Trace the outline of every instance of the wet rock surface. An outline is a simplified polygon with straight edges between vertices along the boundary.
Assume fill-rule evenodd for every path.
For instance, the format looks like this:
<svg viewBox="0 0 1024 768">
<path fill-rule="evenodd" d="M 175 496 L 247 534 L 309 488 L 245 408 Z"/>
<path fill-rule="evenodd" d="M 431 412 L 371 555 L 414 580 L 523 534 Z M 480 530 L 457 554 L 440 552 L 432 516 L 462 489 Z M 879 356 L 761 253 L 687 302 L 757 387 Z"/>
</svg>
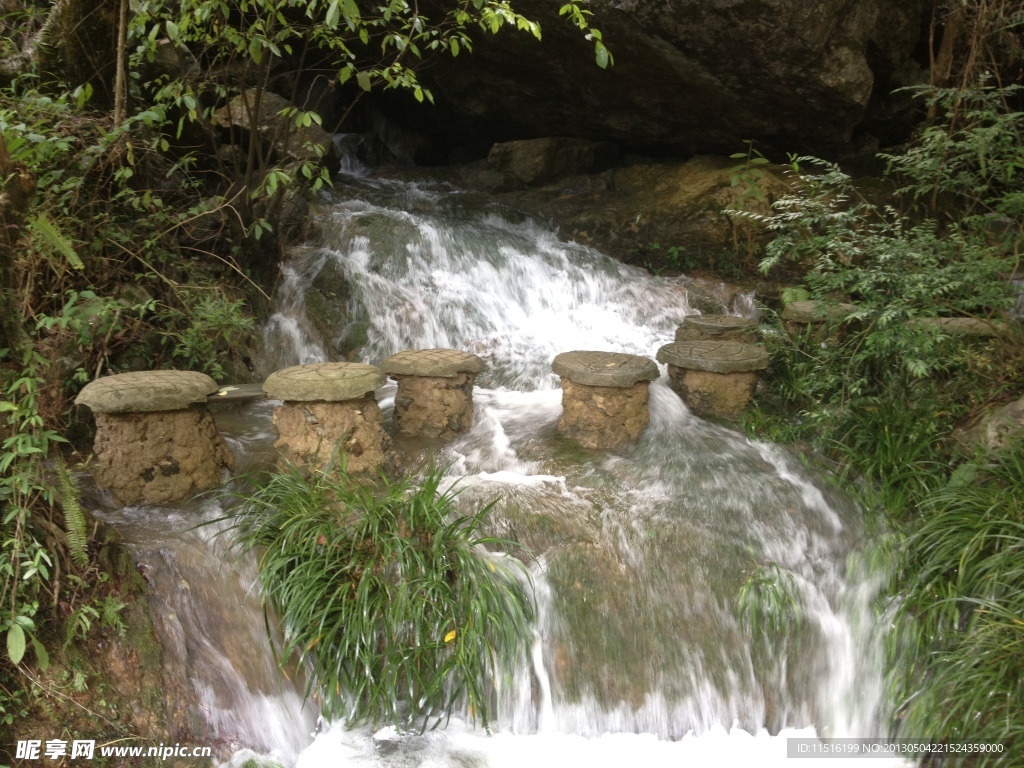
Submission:
<svg viewBox="0 0 1024 768">
<path fill-rule="evenodd" d="M 182 410 L 141 413 L 95 413 L 96 433 L 94 448 L 97 461 L 95 476 L 100 485 L 111 490 L 121 504 L 127 505 L 139 503 L 158 504 L 178 503 L 220 484 L 224 468 L 231 469 L 234 465 L 234 456 L 217 430 L 212 417 L 205 407 L 198 406 Z"/>
<path fill-rule="evenodd" d="M 385 464 L 390 441 L 383 428 L 383 416 L 371 392 L 360 397 L 335 402 L 286 402 L 274 411 L 273 422 L 280 436 L 275 444 L 286 460 L 298 465 L 309 465 L 327 470 L 333 461 L 344 461 L 347 471 L 352 474 L 372 472 Z"/>
<path fill-rule="evenodd" d="M 497 180 L 493 169 L 470 165 L 462 170 L 460 182 L 472 188 L 494 193 L 495 198 L 511 207 L 531 212 L 555 222 L 562 238 L 589 245 L 622 260 L 638 264 L 664 259 L 669 247 L 680 255 L 678 267 L 708 263 L 716 254 L 734 254 L 738 241 L 745 247 L 748 236 L 759 243 L 764 233 L 748 220 L 733 219 L 722 212 L 727 209 L 746 209 L 765 214 L 770 213 L 769 202 L 791 191 L 781 166 L 760 166 L 763 177 L 752 181 L 764 203 L 748 195 L 748 186 L 733 183 L 737 161 L 728 157 L 698 156 L 682 162 L 633 161 L 602 173 L 575 176 L 545 186 L 523 189 L 518 179 L 507 174 Z M 651 249 L 656 242 L 661 250 Z"/>
</svg>

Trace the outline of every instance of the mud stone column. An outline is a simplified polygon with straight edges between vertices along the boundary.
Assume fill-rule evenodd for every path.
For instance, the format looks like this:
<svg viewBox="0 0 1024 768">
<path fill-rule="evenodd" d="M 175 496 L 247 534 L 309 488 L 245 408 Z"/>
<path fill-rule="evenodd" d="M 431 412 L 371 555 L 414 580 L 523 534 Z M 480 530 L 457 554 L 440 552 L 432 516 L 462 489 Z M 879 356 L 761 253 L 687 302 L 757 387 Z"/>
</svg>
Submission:
<svg viewBox="0 0 1024 768">
<path fill-rule="evenodd" d="M 384 360 L 379 367 L 398 381 L 398 389 L 395 400 L 394 422 L 397 433 L 406 435 L 450 439 L 469 430 L 473 423 L 472 391 L 476 375 L 483 370 L 483 361 L 477 355 L 452 349 L 405 350 Z"/>
<path fill-rule="evenodd" d="M 275 445 L 289 462 L 327 469 L 337 453 L 337 461 L 345 461 L 348 473 L 357 474 L 373 471 L 384 464 L 389 441 L 383 427 L 382 415 L 372 393 L 387 381 L 378 367 L 363 364 L 332 362 L 294 366 L 272 373 L 262 387 L 269 397 L 285 401 L 274 411 L 273 420 L 280 436 Z"/>
<path fill-rule="evenodd" d="M 725 419 L 736 419 L 752 399 L 756 383 L 756 371 L 767 367 L 769 360 L 767 352 L 759 346 L 726 341 L 688 341 L 669 344 L 658 349 L 657 361 L 667 363 L 671 385 L 693 412 L 703 416 L 712 416 Z"/>
<path fill-rule="evenodd" d="M 559 432 L 578 441 L 584 448 L 608 450 L 617 449 L 637 439 L 648 423 L 649 382 L 659 376 L 657 365 L 648 358 L 621 353 L 594 351 L 572 351 L 557 355 L 552 364 L 553 371 L 561 377 L 563 413 L 558 423 Z"/>
<path fill-rule="evenodd" d="M 756 329 L 758 325 L 756 321 L 744 317 L 721 315 L 694 315 L 686 317 L 681 325 L 676 329 L 675 342 L 703 340 L 714 341 L 734 341 L 744 343 L 756 343 Z"/>
<path fill-rule="evenodd" d="M 234 467 L 234 456 L 216 429 L 212 416 L 206 407 L 207 397 L 219 389 L 213 379 L 203 373 L 166 370 L 125 373 L 97 379 L 82 389 L 75 402 L 89 407 L 94 414 L 96 425 L 94 451 L 97 461 L 95 476 L 101 486 L 112 491 L 119 502 L 126 505 L 139 503 L 162 504 L 181 502 L 202 491 L 215 487 L 221 483 L 222 469 Z"/>
</svg>

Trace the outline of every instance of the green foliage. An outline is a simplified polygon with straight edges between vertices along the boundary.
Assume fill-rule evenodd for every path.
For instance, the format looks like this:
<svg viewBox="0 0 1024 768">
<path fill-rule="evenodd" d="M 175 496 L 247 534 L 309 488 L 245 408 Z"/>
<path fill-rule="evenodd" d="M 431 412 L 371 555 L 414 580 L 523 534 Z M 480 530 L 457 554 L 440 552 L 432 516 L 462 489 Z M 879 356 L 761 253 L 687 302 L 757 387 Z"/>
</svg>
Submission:
<svg viewBox="0 0 1024 768">
<path fill-rule="evenodd" d="M 226 373 L 221 362 L 229 357 L 231 350 L 243 347 L 249 342 L 255 330 L 253 318 L 246 312 L 244 300 L 229 300 L 219 291 L 201 293 L 188 291 L 181 294 L 186 307 L 183 315 L 177 310 L 169 310 L 162 315 L 178 320 L 171 326 L 182 328 L 169 334 L 176 342 L 172 355 L 184 368 L 206 372 L 216 379 L 222 379 Z"/>
<path fill-rule="evenodd" d="M 1008 756 L 1018 760 L 1024 753 L 1024 677 L 1020 674 L 1024 650 L 1024 516 L 1024 443 L 975 467 L 971 482 L 958 478 L 928 496 L 906 545 L 913 554 L 901 585 L 906 598 L 900 603 L 896 650 L 916 662 L 899 666 L 895 680 L 901 705 L 898 713 L 901 733 L 953 740 L 971 740 L 1004 744 L 1003 756 L 978 756 L 976 765 L 1006 765 Z"/>
<path fill-rule="evenodd" d="M 999 316 L 1013 300 L 1009 279 L 1016 266 L 1016 257 L 995 247 L 967 221 L 940 226 L 935 220 L 914 221 L 891 206 L 880 206 L 860 198 L 849 177 L 836 166 L 810 157 L 800 161 L 821 169 L 821 174 L 801 174 L 799 191 L 777 201 L 772 216 L 747 215 L 764 223 L 777 236 L 767 247 L 762 269 L 768 271 L 784 260 L 795 260 L 807 270 L 803 295 L 830 305 L 838 298 L 856 303 L 857 311 L 776 339 L 775 391 L 783 401 L 803 410 L 807 425 L 842 448 L 849 457 L 860 457 L 863 450 L 877 455 L 856 468 L 878 481 L 880 466 L 895 471 L 889 460 L 910 461 L 910 444 L 921 444 L 924 454 L 933 448 L 971 404 L 957 401 L 971 385 L 968 375 L 978 354 L 1006 357 L 994 346 L 951 336 L 920 319 L 941 316 Z"/>
<path fill-rule="evenodd" d="M 453 490 L 438 493 L 443 473 L 433 469 L 413 487 L 409 480 L 383 481 L 377 490 L 356 484 L 342 472 L 315 472 L 307 478 L 293 467 L 262 481 L 247 497 L 237 525 L 244 547 L 261 552 L 259 567 L 264 595 L 280 616 L 285 638 L 281 658 L 296 657 L 312 669 L 311 681 L 326 717 L 343 717 L 349 722 L 393 723 L 400 727 L 436 725 L 461 704 L 487 725 L 493 688 L 507 678 L 531 638 L 532 601 L 524 584 L 526 573 L 518 560 L 485 551 L 484 547 L 510 548 L 512 542 L 483 535 L 480 530 L 490 505 L 467 517 L 456 514 Z"/>
</svg>

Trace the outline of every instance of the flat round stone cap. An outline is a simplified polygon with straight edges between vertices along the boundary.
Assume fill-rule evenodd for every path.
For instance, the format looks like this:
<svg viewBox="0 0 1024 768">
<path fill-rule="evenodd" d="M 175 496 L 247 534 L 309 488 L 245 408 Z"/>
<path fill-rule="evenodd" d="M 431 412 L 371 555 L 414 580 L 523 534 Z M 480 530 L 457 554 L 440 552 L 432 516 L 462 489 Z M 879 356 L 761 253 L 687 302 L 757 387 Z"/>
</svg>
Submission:
<svg viewBox="0 0 1024 768">
<path fill-rule="evenodd" d="M 480 373 L 484 367 L 483 360 L 476 355 L 463 351 L 451 349 L 428 349 L 424 350 L 405 350 L 389 357 L 380 363 L 381 370 L 390 375 L 409 375 L 429 377 L 454 377 L 460 373 Z"/>
<path fill-rule="evenodd" d="M 99 378 L 86 385 L 75 399 L 75 403 L 87 405 L 94 413 L 148 412 L 182 410 L 195 403 L 205 403 L 208 396 L 218 390 L 218 386 L 214 380 L 205 374 L 191 371 L 158 370 L 133 372 Z"/>
<path fill-rule="evenodd" d="M 263 389 L 271 398 L 289 401 L 341 401 L 359 398 L 385 384 L 386 378 L 378 367 L 364 364 L 343 362 L 329 362 L 294 366 L 277 371 L 270 375 L 263 384 Z"/>
<path fill-rule="evenodd" d="M 768 353 L 762 348 L 756 345 L 727 341 L 686 341 L 673 343 L 660 347 L 656 357 L 659 362 L 671 364 L 683 369 L 707 371 L 721 373 L 745 372 L 767 368 L 769 361 Z"/>
<path fill-rule="evenodd" d="M 812 300 L 793 302 L 787 305 L 783 311 L 781 316 L 783 320 L 803 323 L 820 322 L 826 320 L 840 320 L 857 311 L 858 306 L 847 303 L 835 303 Z"/>
<path fill-rule="evenodd" d="M 638 382 L 657 379 L 660 372 L 655 362 L 645 357 L 622 353 L 598 351 L 571 351 L 558 354 L 552 362 L 552 370 L 561 377 L 565 377 L 578 384 L 609 387 L 630 387 Z"/>
<path fill-rule="evenodd" d="M 717 315 L 694 315 L 685 317 L 683 322 L 684 326 L 693 328 L 708 334 L 715 334 L 755 327 L 759 324 L 751 319 L 737 316 Z"/>
</svg>

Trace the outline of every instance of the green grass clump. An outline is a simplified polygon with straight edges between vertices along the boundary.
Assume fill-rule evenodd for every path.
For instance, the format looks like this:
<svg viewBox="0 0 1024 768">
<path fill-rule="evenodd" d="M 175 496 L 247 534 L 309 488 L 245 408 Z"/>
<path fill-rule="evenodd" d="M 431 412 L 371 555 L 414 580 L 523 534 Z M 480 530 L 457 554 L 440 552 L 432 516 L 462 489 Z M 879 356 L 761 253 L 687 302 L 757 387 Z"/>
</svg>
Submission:
<svg viewBox="0 0 1024 768">
<path fill-rule="evenodd" d="M 927 498 L 917 530 L 908 540 L 910 572 L 901 609 L 899 638 L 917 664 L 907 666 L 897 685 L 905 699 L 899 713 L 901 733 L 960 741 L 969 740 L 1003 745 L 1003 752 L 978 755 L 970 765 L 1024 765 L 1024 612 L 1024 444 L 1018 443 L 1014 449 L 994 457 L 970 479 L 962 476 Z"/>
<path fill-rule="evenodd" d="M 237 525 L 243 547 L 260 553 L 259 568 L 264 596 L 280 617 L 284 635 L 281 659 L 296 657 L 312 671 L 309 689 L 315 690 L 326 718 L 343 718 L 349 723 L 391 723 L 401 728 L 436 726 L 460 706 L 487 725 L 495 688 L 510 675 L 532 636 L 533 603 L 523 565 L 517 560 L 486 552 L 485 547 L 508 549 L 514 542 L 482 535 L 481 526 L 492 504 L 469 516 L 459 516 L 454 505 L 455 491 L 438 492 L 443 473 L 432 468 L 415 486 L 409 479 L 383 480 L 376 489 L 352 482 L 343 472 L 314 472 L 307 477 L 294 467 L 263 481 L 247 496 Z"/>
</svg>

